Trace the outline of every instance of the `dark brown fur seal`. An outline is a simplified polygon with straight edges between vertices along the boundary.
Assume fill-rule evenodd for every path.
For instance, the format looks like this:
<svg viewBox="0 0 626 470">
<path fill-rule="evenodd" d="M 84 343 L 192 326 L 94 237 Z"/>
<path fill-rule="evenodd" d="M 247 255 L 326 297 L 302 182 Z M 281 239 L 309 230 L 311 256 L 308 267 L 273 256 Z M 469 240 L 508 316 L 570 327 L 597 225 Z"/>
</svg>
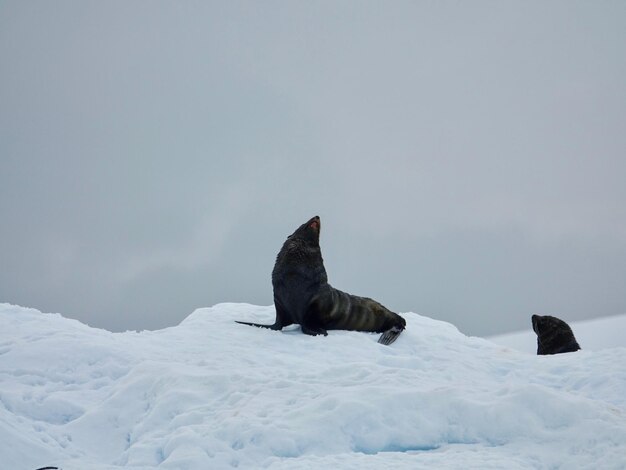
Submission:
<svg viewBox="0 0 626 470">
<path fill-rule="evenodd" d="M 351 295 L 334 288 L 328 282 L 319 244 L 320 219 L 317 215 L 302 225 L 291 235 L 287 238 L 278 254 L 272 275 L 276 319 L 274 325 L 266 325 L 244 322 L 237 323 L 277 330 L 292 324 L 300 324 L 303 333 L 311 335 L 327 334 L 327 330 L 336 329 L 383 333 L 378 342 L 384 344 L 392 344 L 405 327 L 406 323 L 404 319 L 372 299 Z"/>
<path fill-rule="evenodd" d="M 538 355 L 549 355 L 561 353 L 573 352 L 581 349 L 569 325 L 565 322 L 555 317 L 551 316 L 532 315 L 532 323 L 533 329 L 537 335 Z"/>
</svg>

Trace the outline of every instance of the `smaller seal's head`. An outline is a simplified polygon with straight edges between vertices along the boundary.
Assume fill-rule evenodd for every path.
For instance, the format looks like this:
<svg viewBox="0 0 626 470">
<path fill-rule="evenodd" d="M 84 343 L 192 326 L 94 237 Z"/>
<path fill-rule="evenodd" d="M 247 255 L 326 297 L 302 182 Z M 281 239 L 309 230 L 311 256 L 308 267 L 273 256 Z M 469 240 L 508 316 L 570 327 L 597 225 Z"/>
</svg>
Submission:
<svg viewBox="0 0 626 470">
<path fill-rule="evenodd" d="M 533 330 L 537 334 L 538 348 L 538 354 L 552 354 L 577 351 L 580 347 L 575 338 L 570 326 L 564 321 L 558 318 L 547 315 L 543 316 L 534 314 L 531 318 Z"/>
<path fill-rule="evenodd" d="M 571 330 L 568 324 L 563 321 L 555 317 L 547 315 L 541 315 L 533 314 L 531 318 L 533 330 L 538 336 L 549 331 L 555 331 L 560 329 L 564 329 Z"/>
<path fill-rule="evenodd" d="M 290 239 L 300 239 L 312 244 L 319 245 L 319 239 L 321 224 L 319 216 L 315 216 L 299 227 L 293 234 L 288 237 Z"/>
<path fill-rule="evenodd" d="M 532 326 L 534 331 L 538 336 L 546 333 L 551 331 L 566 330 L 571 330 L 569 326 L 563 321 L 555 317 L 547 315 L 540 315 L 534 314 L 531 318 L 532 322 Z"/>
</svg>

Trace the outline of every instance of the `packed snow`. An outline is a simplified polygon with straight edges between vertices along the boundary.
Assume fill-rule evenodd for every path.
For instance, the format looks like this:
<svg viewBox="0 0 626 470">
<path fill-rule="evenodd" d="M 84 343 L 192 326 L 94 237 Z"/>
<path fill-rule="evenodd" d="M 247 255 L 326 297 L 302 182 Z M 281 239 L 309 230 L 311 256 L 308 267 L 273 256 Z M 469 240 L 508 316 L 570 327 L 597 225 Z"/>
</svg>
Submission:
<svg viewBox="0 0 626 470">
<path fill-rule="evenodd" d="M 55 314 L 0 303 L 0 459 L 2 468 L 31 470 L 48 465 L 70 470 L 126 468 L 147 469 L 269 468 L 273 469 L 342 468 L 375 469 L 385 468 L 576 469 L 626 469 L 626 347 L 586 350 L 568 354 L 540 357 L 460 333 L 453 325 L 413 313 L 405 313 L 407 329 L 392 346 L 379 345 L 375 334 L 332 330 L 327 337 L 304 336 L 297 326 L 278 332 L 236 324 L 234 320 L 272 323 L 275 315 L 272 307 L 227 303 L 197 310 L 177 326 L 156 331 L 110 333 Z"/>
</svg>

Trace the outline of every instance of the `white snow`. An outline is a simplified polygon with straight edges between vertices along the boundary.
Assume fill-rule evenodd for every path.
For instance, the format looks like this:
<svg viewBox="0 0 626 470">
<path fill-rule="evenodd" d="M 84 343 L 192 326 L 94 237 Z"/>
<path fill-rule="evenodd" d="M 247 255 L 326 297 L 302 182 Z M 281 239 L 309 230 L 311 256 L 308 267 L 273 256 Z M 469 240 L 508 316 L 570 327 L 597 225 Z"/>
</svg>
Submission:
<svg viewBox="0 0 626 470">
<path fill-rule="evenodd" d="M 114 333 L 92 328 L 63 316 L 0 303 L 0 467 L 31 470 L 52 464 L 65 470 L 126 468 L 199 469 L 243 468 L 300 469 L 338 468 L 537 469 L 622 469 L 626 467 L 626 348 L 612 348 L 541 357 L 494 344 L 486 339 L 464 336 L 452 325 L 412 313 L 406 313 L 407 329 L 391 347 L 376 343 L 379 335 L 332 330 L 327 338 L 302 335 L 298 327 L 278 332 L 236 324 L 234 319 L 273 323 L 274 308 L 230 303 L 197 310 L 178 326 L 157 331 Z"/>
</svg>

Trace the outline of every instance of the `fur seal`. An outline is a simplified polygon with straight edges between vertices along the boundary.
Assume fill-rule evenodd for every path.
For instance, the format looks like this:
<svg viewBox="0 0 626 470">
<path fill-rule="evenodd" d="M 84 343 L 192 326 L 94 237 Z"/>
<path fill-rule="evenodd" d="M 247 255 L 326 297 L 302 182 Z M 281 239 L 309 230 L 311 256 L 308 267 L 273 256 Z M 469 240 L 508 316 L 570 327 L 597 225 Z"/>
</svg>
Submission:
<svg viewBox="0 0 626 470">
<path fill-rule="evenodd" d="M 549 355 L 561 353 L 573 352 L 581 349 L 569 325 L 564 321 L 552 316 L 532 315 L 532 326 L 534 331 L 537 335 L 537 342 L 538 346 L 537 355 Z"/>
<path fill-rule="evenodd" d="M 240 321 L 236 323 L 278 330 L 292 324 L 300 324 L 303 333 L 310 335 L 327 334 L 327 330 L 335 329 L 382 333 L 378 343 L 391 344 L 405 328 L 406 323 L 403 318 L 372 299 L 348 294 L 332 287 L 328 282 L 319 244 L 319 238 L 321 225 L 319 216 L 315 216 L 295 230 L 286 240 L 278 254 L 272 274 L 272 280 L 276 318 L 274 325 L 265 325 Z"/>
</svg>

